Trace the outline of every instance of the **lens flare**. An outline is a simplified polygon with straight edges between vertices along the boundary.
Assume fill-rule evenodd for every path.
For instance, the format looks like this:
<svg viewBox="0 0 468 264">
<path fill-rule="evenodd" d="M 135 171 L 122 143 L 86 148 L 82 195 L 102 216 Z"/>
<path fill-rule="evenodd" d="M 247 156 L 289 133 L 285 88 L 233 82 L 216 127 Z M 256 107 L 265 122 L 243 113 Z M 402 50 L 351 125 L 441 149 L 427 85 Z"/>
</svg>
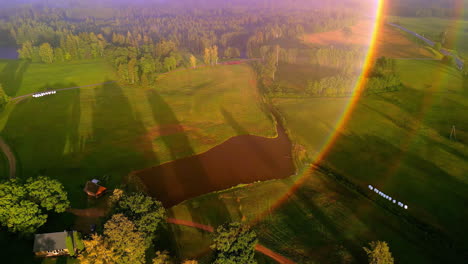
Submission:
<svg viewBox="0 0 468 264">
<path fill-rule="evenodd" d="M 330 136 L 326 140 L 321 149 L 315 157 L 314 162 L 315 164 L 321 161 L 325 157 L 340 135 L 340 133 L 348 121 L 354 108 L 359 99 L 365 85 L 365 77 L 373 64 L 376 53 L 376 44 L 378 37 L 380 27 L 382 23 L 382 14 L 384 6 L 384 0 L 372 0 L 372 15 L 370 16 L 372 20 L 372 26 L 369 30 L 373 33 L 369 35 L 368 44 L 368 48 L 361 72 L 353 90 L 351 98 L 347 101 L 342 114 L 336 123 Z M 310 169 L 305 171 L 300 174 L 292 185 L 284 195 L 265 211 L 254 219 L 253 218 L 252 224 L 254 224 L 260 220 L 266 215 L 283 204 L 304 182 L 308 174 L 313 170 L 313 165 Z"/>
</svg>

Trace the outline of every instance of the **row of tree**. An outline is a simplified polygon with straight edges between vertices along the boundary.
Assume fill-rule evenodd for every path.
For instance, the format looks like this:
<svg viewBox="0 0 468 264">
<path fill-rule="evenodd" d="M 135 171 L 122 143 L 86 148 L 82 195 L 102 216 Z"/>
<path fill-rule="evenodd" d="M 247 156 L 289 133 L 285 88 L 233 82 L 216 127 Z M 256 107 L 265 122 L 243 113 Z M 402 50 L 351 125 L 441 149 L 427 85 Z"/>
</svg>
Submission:
<svg viewBox="0 0 468 264">
<path fill-rule="evenodd" d="M 20 59 L 28 59 L 35 62 L 41 62 L 48 63 L 87 59 L 102 57 L 105 55 L 104 52 L 107 45 L 107 42 L 101 33 L 97 35 L 92 32 L 90 33 L 81 33 L 77 35 L 71 34 L 62 35 L 59 41 L 52 45 L 48 42 L 44 42 L 40 44 L 35 45 L 33 41 L 28 40 L 22 43 L 21 47 L 18 51 Z"/>
<path fill-rule="evenodd" d="M 386 57 L 382 57 L 377 59 L 372 69 L 368 75 L 363 78 L 362 88 L 365 95 L 373 94 L 377 93 L 395 91 L 401 89 L 401 81 L 396 72 L 395 60 Z M 309 95 L 313 96 L 322 97 L 347 96 L 352 95 L 358 84 L 359 76 L 355 74 L 349 75 L 341 75 L 341 74 L 314 81 L 309 81 L 306 91 Z"/>
</svg>

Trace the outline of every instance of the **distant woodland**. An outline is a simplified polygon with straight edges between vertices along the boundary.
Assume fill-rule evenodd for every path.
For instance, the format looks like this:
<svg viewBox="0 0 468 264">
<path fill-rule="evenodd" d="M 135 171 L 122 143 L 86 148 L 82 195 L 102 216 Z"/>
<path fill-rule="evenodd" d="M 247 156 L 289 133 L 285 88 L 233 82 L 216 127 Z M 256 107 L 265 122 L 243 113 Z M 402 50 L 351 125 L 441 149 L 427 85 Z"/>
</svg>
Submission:
<svg viewBox="0 0 468 264">
<path fill-rule="evenodd" d="M 317 10 L 312 7 L 286 10 L 257 8 L 216 8 L 216 3 L 209 8 L 198 7 L 193 9 L 179 8 L 171 6 L 105 6 L 101 8 L 87 9 L 83 7 L 86 0 L 69 2 L 75 3 L 74 7 L 61 7 L 61 2 L 55 2 L 52 7 L 45 5 L 36 6 L 32 4 L 13 8 L 14 12 L 2 12 L 0 23 L 0 36 L 18 48 L 20 58 L 35 62 L 50 63 L 59 63 L 97 58 L 106 58 L 112 63 L 122 80 L 129 84 L 138 84 L 149 85 L 157 74 L 169 71 L 181 66 L 192 67 L 198 63 L 211 64 L 225 58 L 263 58 L 269 51 L 268 45 L 276 41 L 300 39 L 305 33 L 327 31 L 343 28 L 354 23 L 359 18 L 352 3 L 347 7 L 321 9 Z M 289 50 L 285 56 L 294 57 L 294 50 Z"/>
</svg>

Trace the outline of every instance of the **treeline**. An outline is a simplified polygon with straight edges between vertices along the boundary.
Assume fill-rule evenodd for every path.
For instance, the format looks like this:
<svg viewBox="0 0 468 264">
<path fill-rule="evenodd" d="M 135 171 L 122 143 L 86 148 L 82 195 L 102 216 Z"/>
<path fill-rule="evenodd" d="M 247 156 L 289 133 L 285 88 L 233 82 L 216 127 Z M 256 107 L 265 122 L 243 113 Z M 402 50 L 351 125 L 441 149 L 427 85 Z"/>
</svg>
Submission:
<svg viewBox="0 0 468 264">
<path fill-rule="evenodd" d="M 399 0 L 395 1 L 388 2 L 388 11 L 387 11 L 390 15 L 405 16 L 428 17 L 439 17 L 443 18 L 447 17 L 459 19 L 459 17 L 464 14 L 460 12 L 462 8 L 460 8 L 460 1 L 448 0 Z M 463 16 L 468 17 L 468 13 L 465 13 Z"/>
<path fill-rule="evenodd" d="M 95 35 L 93 32 L 89 33 L 84 32 L 77 35 L 71 34 L 66 34 L 62 35 L 56 45 L 54 46 L 47 42 L 44 42 L 39 45 L 34 45 L 32 40 L 26 40 L 18 51 L 20 59 L 28 59 L 34 62 L 41 62 L 48 63 L 87 59 L 102 57 L 105 55 L 105 49 L 107 45 L 107 41 L 102 34 Z"/>
<path fill-rule="evenodd" d="M 401 88 L 401 81 L 395 70 L 395 60 L 386 57 L 382 57 L 377 59 L 372 70 L 370 71 L 369 75 L 364 77 L 362 87 L 362 94 L 367 95 L 384 92 L 396 91 Z M 353 74 L 343 75 L 338 75 L 321 79 L 317 81 L 309 81 L 306 91 L 308 95 L 316 97 L 326 97 L 351 96 L 357 87 L 359 79 L 359 75 Z"/>
<path fill-rule="evenodd" d="M 308 80 L 303 90 L 293 90 L 284 85 L 281 80 L 275 80 L 276 72 L 281 65 L 278 51 L 279 47 L 272 46 L 266 49 L 264 61 L 252 63 L 255 67 L 260 85 L 266 94 L 272 97 L 340 97 L 351 96 L 357 88 L 358 82 L 361 82 L 362 94 L 367 95 L 384 92 L 397 91 L 402 87 L 401 82 L 395 68 L 395 60 L 384 57 L 377 59 L 373 67 L 366 76 L 361 77 L 362 68 L 358 70 L 348 71 L 345 69 L 337 70 L 335 75 L 315 80 Z M 329 58 L 329 63 L 334 63 L 341 56 L 335 54 L 345 54 L 347 53 L 334 53 L 338 58 Z M 344 60 L 343 67 L 348 67 Z M 327 65 L 327 63 L 318 65 Z"/>
<path fill-rule="evenodd" d="M 171 71 L 184 64 L 187 64 L 187 60 L 185 60 L 174 42 L 170 41 L 161 41 L 155 45 L 151 44 L 142 46 L 139 49 L 132 46 L 126 46 L 118 47 L 112 46 L 108 49 L 107 56 L 116 70 L 121 81 L 131 84 L 140 84 L 144 86 L 150 86 L 156 74 Z"/>
<path fill-rule="evenodd" d="M 99 16 L 93 12 L 85 18 L 71 17 L 75 13 L 72 8 L 37 8 L 14 9 L 12 13 L 7 19 L 0 23 L 7 27 L 12 37 L 19 46 L 29 41 L 32 46 L 38 47 L 44 43 L 48 43 L 55 48 L 59 47 L 60 41 L 68 35 L 77 36 L 84 32 L 100 36 L 113 45 L 130 45 L 134 47 L 156 43 L 162 40 L 173 41 L 180 48 L 201 56 L 206 48 L 217 44 L 221 55 L 228 57 L 235 57 L 245 54 L 251 57 L 259 57 L 259 48 L 273 40 L 282 39 L 301 38 L 304 33 L 323 31 L 341 28 L 354 22 L 358 17 L 357 12 L 349 8 L 341 8 L 322 10 L 318 9 L 310 10 L 291 9 L 278 11 L 267 9 L 238 9 L 234 8 L 214 9 L 175 9 L 147 7 L 120 7 L 110 8 L 114 12 L 109 12 L 108 8 Z M 80 13 L 87 13 L 87 8 L 79 8 Z"/>
</svg>

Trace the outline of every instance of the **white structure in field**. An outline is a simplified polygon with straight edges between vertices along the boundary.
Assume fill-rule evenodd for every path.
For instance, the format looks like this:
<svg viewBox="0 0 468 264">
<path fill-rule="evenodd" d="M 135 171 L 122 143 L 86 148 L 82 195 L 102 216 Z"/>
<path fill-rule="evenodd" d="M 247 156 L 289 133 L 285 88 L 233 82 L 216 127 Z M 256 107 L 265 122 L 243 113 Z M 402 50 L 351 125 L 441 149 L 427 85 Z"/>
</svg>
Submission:
<svg viewBox="0 0 468 264">
<path fill-rule="evenodd" d="M 36 98 L 48 95 L 55 94 L 56 94 L 56 91 L 47 91 L 49 92 L 45 92 L 34 94 L 33 93 L 32 97 Z"/>
<path fill-rule="evenodd" d="M 368 185 L 368 188 L 372 191 L 373 191 L 381 196 L 386 199 L 395 204 L 395 202 L 399 206 L 405 209 L 408 209 L 408 206 L 394 199 L 388 195 L 382 192 L 375 187 L 371 186 L 373 185 Z"/>
</svg>

